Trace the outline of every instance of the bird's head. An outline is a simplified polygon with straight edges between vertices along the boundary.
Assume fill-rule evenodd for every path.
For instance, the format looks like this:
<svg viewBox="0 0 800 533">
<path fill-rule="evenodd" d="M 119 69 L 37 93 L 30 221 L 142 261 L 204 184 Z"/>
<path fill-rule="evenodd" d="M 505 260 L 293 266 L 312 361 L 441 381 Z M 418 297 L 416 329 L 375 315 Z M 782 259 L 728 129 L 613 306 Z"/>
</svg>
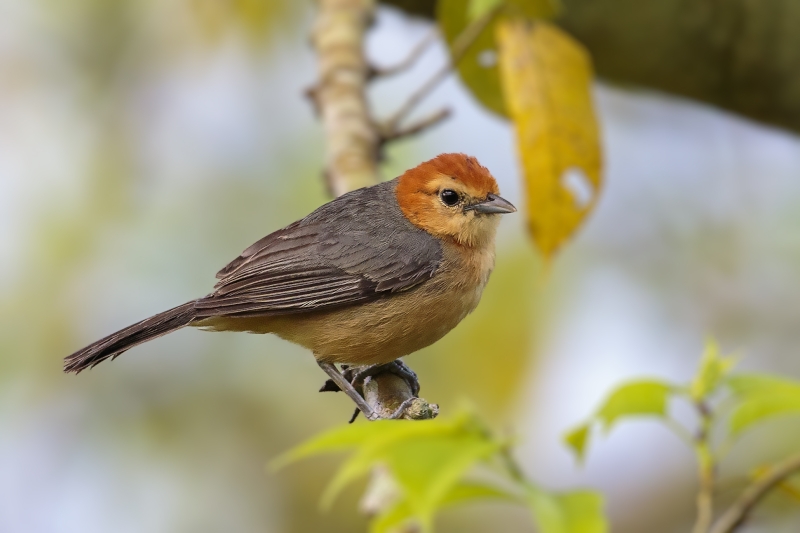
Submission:
<svg viewBox="0 0 800 533">
<path fill-rule="evenodd" d="M 500 214 L 516 212 L 516 208 L 509 202 L 499 196 L 499 188 L 491 173 L 473 157 L 457 153 L 440 155 L 409 170 L 399 177 L 396 189 L 397 201 L 404 215 L 415 225 L 437 237 L 452 240 L 464 246 L 482 246 L 490 244 L 495 234 Z"/>
</svg>

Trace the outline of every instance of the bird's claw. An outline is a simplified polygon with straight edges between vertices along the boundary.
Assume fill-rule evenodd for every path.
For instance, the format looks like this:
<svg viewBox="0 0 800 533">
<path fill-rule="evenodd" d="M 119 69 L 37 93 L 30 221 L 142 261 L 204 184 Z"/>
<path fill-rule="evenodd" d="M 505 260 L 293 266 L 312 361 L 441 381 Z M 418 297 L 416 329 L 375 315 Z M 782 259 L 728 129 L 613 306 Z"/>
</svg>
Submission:
<svg viewBox="0 0 800 533">
<path fill-rule="evenodd" d="M 420 386 L 416 373 L 399 359 L 389 363 L 372 365 L 362 368 L 342 365 L 340 373 L 333 364 L 320 363 L 320 365 L 330 377 L 320 389 L 320 392 L 335 391 L 343 391 L 358 405 L 348 423 L 353 423 L 360 412 L 364 413 L 365 418 L 370 421 L 381 419 L 380 415 L 371 408 L 364 398 L 363 387 L 367 378 L 386 372 L 394 374 L 406 381 L 412 393 L 412 397 L 405 400 L 387 419 L 401 419 L 406 410 L 418 396 Z"/>
<path fill-rule="evenodd" d="M 417 397 L 411 397 L 402 402 L 398 407 L 387 419 L 398 419 L 402 418 L 408 408 L 414 401 Z"/>
<path fill-rule="evenodd" d="M 362 391 L 364 382 L 367 377 L 371 377 L 386 372 L 396 375 L 406 381 L 410 388 L 412 397 L 417 397 L 420 390 L 420 386 L 418 378 L 415 372 L 408 367 L 402 360 L 398 359 L 389 363 L 372 365 L 363 368 L 354 373 L 350 381 L 354 388 Z"/>
</svg>

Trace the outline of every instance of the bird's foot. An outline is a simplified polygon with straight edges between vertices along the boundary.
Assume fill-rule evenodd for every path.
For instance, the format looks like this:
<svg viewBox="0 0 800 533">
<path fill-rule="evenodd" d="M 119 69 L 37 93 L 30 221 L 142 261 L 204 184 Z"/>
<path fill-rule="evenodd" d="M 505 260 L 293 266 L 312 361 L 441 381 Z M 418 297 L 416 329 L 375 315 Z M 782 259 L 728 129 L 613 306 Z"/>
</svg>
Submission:
<svg viewBox="0 0 800 533">
<path fill-rule="evenodd" d="M 362 367 L 355 367 L 348 365 L 341 365 L 341 372 L 331 363 L 317 363 L 330 377 L 321 388 L 319 392 L 338 391 L 344 391 L 354 402 L 357 406 L 349 422 L 353 423 L 361 411 L 369 421 L 373 421 L 382 418 L 369 405 L 364 398 L 363 390 L 366 379 L 384 373 L 390 373 L 396 375 L 405 381 L 409 386 L 412 396 L 401 403 L 387 419 L 399 419 L 418 396 L 420 388 L 417 374 L 399 359 L 389 363 L 379 364 Z"/>
<path fill-rule="evenodd" d="M 378 414 L 370 407 L 360 392 L 356 390 L 348 379 L 331 363 L 319 362 L 317 363 L 329 377 L 329 381 L 340 390 L 346 393 L 356 405 L 357 409 L 355 414 L 350 421 L 352 423 L 355 419 L 359 411 L 363 413 L 368 420 L 373 421 L 379 418 Z M 327 382 L 320 391 L 337 390 L 330 387 Z M 345 369 L 343 373 L 347 373 L 349 369 Z"/>
<path fill-rule="evenodd" d="M 417 374 L 412 370 L 401 360 L 398 359 L 389 363 L 372 365 L 361 368 L 354 372 L 350 368 L 346 369 L 352 372 L 352 377 L 350 381 L 355 389 L 361 390 L 367 377 L 374 376 L 383 373 L 390 373 L 398 376 L 408 383 L 410 389 L 413 397 L 417 397 L 420 390 L 420 385 Z"/>
</svg>

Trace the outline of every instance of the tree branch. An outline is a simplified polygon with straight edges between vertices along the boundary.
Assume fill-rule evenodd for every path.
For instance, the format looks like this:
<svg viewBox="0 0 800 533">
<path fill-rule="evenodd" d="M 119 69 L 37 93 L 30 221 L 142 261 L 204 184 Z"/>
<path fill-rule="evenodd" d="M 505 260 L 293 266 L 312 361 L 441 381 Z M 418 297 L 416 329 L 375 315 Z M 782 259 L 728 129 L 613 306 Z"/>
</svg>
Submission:
<svg viewBox="0 0 800 533">
<path fill-rule="evenodd" d="M 427 116 L 408 126 L 392 129 L 394 130 L 382 132 L 381 142 L 384 143 L 410 136 L 415 135 L 436 125 L 440 122 L 448 118 L 451 114 L 451 109 L 447 108 L 443 108 Z"/>
<path fill-rule="evenodd" d="M 336 196 L 355 189 L 378 183 L 377 158 L 379 135 L 370 116 L 365 90 L 369 72 L 369 67 L 363 52 L 364 35 L 372 19 L 374 8 L 373 0 L 318 0 L 319 9 L 312 33 L 312 42 L 317 51 L 319 80 L 311 93 L 321 117 L 326 139 L 325 172 L 331 192 Z"/>
<path fill-rule="evenodd" d="M 464 29 L 455 40 L 451 48 L 450 59 L 413 93 L 409 97 L 403 105 L 386 121 L 382 129 L 389 136 L 399 129 L 400 124 L 422 100 L 438 86 L 449 75 L 481 33 L 491 22 L 497 14 L 501 6 L 499 5 L 483 15 Z"/>
<path fill-rule="evenodd" d="M 317 52 L 319 81 L 309 93 L 323 124 L 326 145 L 324 174 L 332 194 L 339 196 L 349 191 L 378 183 L 378 160 L 381 135 L 370 113 L 366 95 L 366 91 L 371 72 L 364 54 L 364 36 L 373 18 L 374 0 L 318 0 L 318 10 L 312 34 L 312 42 Z M 381 373 L 367 379 L 363 387 L 364 398 L 373 411 L 385 419 L 407 401 L 402 418 L 416 419 L 436 417 L 439 407 L 413 396 L 410 385 L 404 380 L 390 373 Z"/>
<path fill-rule="evenodd" d="M 789 477 L 800 472 L 800 454 L 796 454 L 775 466 L 768 474 L 748 486 L 733 505 L 722 514 L 711 529 L 709 533 L 732 533 L 741 525 L 756 505 L 774 488 Z"/>
<path fill-rule="evenodd" d="M 435 41 L 439 35 L 438 28 L 434 27 L 408 54 L 401 62 L 389 67 L 382 67 L 372 66 L 370 70 L 370 78 L 377 77 L 384 78 L 398 74 L 412 67 L 424 53 Z"/>
</svg>

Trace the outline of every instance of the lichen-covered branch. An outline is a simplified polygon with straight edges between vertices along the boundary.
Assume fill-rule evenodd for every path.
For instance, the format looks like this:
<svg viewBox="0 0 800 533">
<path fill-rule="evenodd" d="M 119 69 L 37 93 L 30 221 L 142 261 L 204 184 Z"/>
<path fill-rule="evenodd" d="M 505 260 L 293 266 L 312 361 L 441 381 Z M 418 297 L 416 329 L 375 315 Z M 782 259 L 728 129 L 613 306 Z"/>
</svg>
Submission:
<svg viewBox="0 0 800 533">
<path fill-rule="evenodd" d="M 372 121 L 366 96 L 366 87 L 370 73 L 370 69 L 365 57 L 363 47 L 364 37 L 373 17 L 374 0 L 318 0 L 318 11 L 312 34 L 312 42 L 317 51 L 319 80 L 311 93 L 320 115 L 325 133 L 325 172 L 331 192 L 336 196 L 358 188 L 375 184 L 378 180 L 377 165 L 379 134 Z"/>
</svg>

